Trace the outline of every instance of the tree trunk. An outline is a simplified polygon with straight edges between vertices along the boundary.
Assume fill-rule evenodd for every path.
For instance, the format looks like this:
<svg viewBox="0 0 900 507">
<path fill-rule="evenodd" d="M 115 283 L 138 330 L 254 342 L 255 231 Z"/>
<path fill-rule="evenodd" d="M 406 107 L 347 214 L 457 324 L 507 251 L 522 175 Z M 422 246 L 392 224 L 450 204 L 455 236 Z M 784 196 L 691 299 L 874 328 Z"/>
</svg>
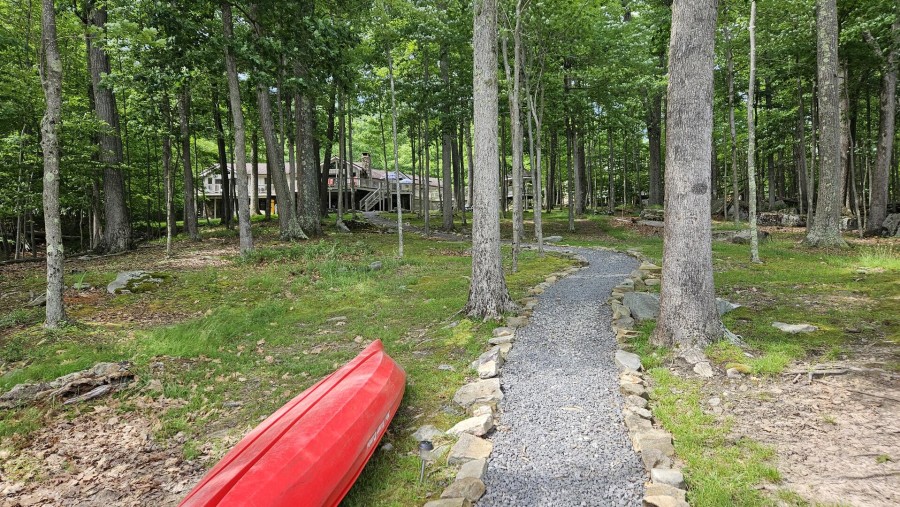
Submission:
<svg viewBox="0 0 900 507">
<path fill-rule="evenodd" d="M 662 97 L 660 93 L 655 93 L 651 99 L 647 117 L 647 127 L 649 147 L 649 205 L 654 206 L 660 206 L 663 204 L 662 173 L 660 165 L 661 159 L 661 107 Z"/>
<path fill-rule="evenodd" d="M 836 0 L 817 0 L 817 45 L 818 89 L 818 113 L 821 132 L 819 147 L 821 154 L 820 159 L 818 200 L 816 204 L 815 221 L 809 229 L 806 238 L 807 245 L 816 246 L 827 246 L 847 247 L 840 233 L 841 191 L 841 132 L 838 87 L 838 33 Z"/>
<path fill-rule="evenodd" d="M 335 121 L 337 85 L 334 84 L 331 91 L 327 113 L 326 138 L 325 143 L 324 156 L 319 183 L 319 188 L 321 203 L 321 217 L 327 216 L 329 206 L 330 198 L 328 186 L 328 181 L 330 170 L 335 131 Z"/>
<path fill-rule="evenodd" d="M 43 66 L 39 67 L 46 104 L 46 109 L 41 124 L 41 144 L 43 156 L 43 204 L 46 247 L 46 294 L 45 327 L 53 329 L 58 327 L 66 321 L 63 294 L 65 288 L 64 279 L 64 254 L 60 213 L 59 186 L 60 170 L 59 131 L 61 123 L 62 91 L 62 65 L 57 42 L 56 18 L 54 0 L 42 0 L 41 33 L 44 58 Z M 4 236 L 2 240 L 5 246 L 6 240 Z"/>
<path fill-rule="evenodd" d="M 750 246 L 751 256 L 751 262 L 760 263 L 757 221 L 757 196 L 755 156 L 756 152 L 756 111 L 754 107 L 747 107 L 748 125 L 748 153 L 749 201 L 749 222 L 751 238 Z M 750 55 L 750 65 L 748 95 L 748 105 L 754 104 L 756 80 L 756 0 L 751 0 L 751 7 L 749 23 Z M 772 172 L 773 160 L 769 154 L 769 193 L 770 209 L 774 209 L 774 196 Z M 767 85 L 766 94 L 767 111 L 770 106 L 770 93 Z"/>
<path fill-rule="evenodd" d="M 512 150 L 513 227 L 512 232 L 512 273 L 518 272 L 518 259 L 523 231 L 522 184 L 521 186 L 523 167 L 523 133 L 520 110 L 520 69 L 517 56 L 519 41 L 514 41 L 514 70 L 510 72 L 506 37 L 504 36 L 502 43 L 502 49 L 507 82 L 510 117 Z M 516 6 L 516 27 L 513 35 L 520 29 L 521 7 L 521 0 L 518 0 Z"/>
<path fill-rule="evenodd" d="M 870 183 L 870 207 L 866 233 L 872 235 L 880 234 L 887 214 L 887 206 L 889 194 L 889 175 L 891 171 L 891 159 L 895 135 L 896 97 L 897 77 L 898 73 L 897 62 L 897 54 L 899 50 L 896 44 L 888 52 L 886 58 L 881 54 L 881 50 L 876 46 L 876 50 L 883 59 L 884 64 L 880 94 L 880 120 L 876 160 Z M 900 20 L 896 20 L 892 25 L 893 40 L 897 40 L 900 29 Z M 868 36 L 871 43 L 875 40 Z"/>
<path fill-rule="evenodd" d="M 474 60 L 473 85 L 475 166 L 472 241 L 472 274 L 468 301 L 464 311 L 470 316 L 488 319 L 498 319 L 507 311 L 515 307 L 510 298 L 503 273 L 500 243 L 498 180 L 499 169 L 498 165 L 497 126 L 498 122 L 497 53 L 497 0 L 475 0 L 473 40 Z"/>
<path fill-rule="evenodd" d="M 253 251 L 253 242 L 250 218 L 250 203 L 247 176 L 245 127 L 240 94 L 240 85 L 234 56 L 231 52 L 229 45 L 233 42 L 233 24 L 230 4 L 226 1 L 221 1 L 221 7 L 225 41 L 225 62 L 232 116 L 234 127 L 234 148 L 235 152 L 234 161 L 238 201 L 237 205 L 238 211 L 239 239 L 241 255 L 245 255 Z M 256 193 L 255 185 L 252 192 Z"/>
<path fill-rule="evenodd" d="M 449 102 L 445 102 L 441 119 L 442 139 L 442 227 L 444 231 L 452 231 L 454 227 L 453 222 L 453 203 L 451 183 L 452 161 L 452 123 L 450 118 L 451 112 Z M 446 46 L 442 46 L 439 64 L 442 80 L 445 90 L 449 90 L 450 86 L 448 52 Z M 442 10 L 447 7 L 440 5 Z"/>
<path fill-rule="evenodd" d="M 315 108 L 313 100 L 309 94 L 297 92 L 295 99 L 297 105 L 295 111 L 297 130 L 298 164 L 299 168 L 298 209 L 298 219 L 303 230 L 313 238 L 322 235 L 321 220 L 321 209 L 319 191 L 319 175 L 316 159 L 314 117 L 315 119 Z M 305 78 L 308 74 L 305 68 L 297 64 L 295 68 L 296 77 Z"/>
<path fill-rule="evenodd" d="M 615 202 L 616 200 L 615 195 L 616 191 L 615 187 L 614 168 L 614 152 L 612 126 L 608 126 L 607 129 L 608 151 L 608 196 L 607 200 L 608 206 L 608 212 L 610 215 L 614 214 L 615 208 Z"/>
<path fill-rule="evenodd" d="M 401 193 L 401 184 L 398 149 L 398 136 L 397 119 L 398 115 L 397 110 L 392 55 L 389 47 L 387 53 L 391 100 L 392 128 L 393 149 L 397 207 L 398 245 L 398 257 L 402 258 L 404 254 L 402 206 Z"/>
<path fill-rule="evenodd" d="M 698 0 L 690 3 L 677 3 L 673 5 L 670 47 L 666 151 L 664 248 L 659 320 L 651 341 L 656 345 L 677 347 L 680 355 L 694 362 L 703 355 L 702 349 L 723 335 L 715 300 L 712 262 L 709 175 L 713 117 L 713 73 L 716 18 L 716 0 Z"/>
<path fill-rule="evenodd" d="M 797 81 L 798 86 L 797 90 L 798 96 L 798 114 L 796 128 L 797 138 L 795 143 L 798 173 L 797 185 L 798 189 L 799 211 L 802 215 L 808 199 L 807 188 L 808 168 L 807 168 L 805 147 L 806 143 L 805 132 L 805 108 L 803 98 L 802 82 L 799 75 Z"/>
<path fill-rule="evenodd" d="M 192 241 L 200 241 L 198 226 L 197 211 L 194 196 L 194 180 L 191 163 L 190 130 L 189 120 L 190 116 L 190 90 L 189 85 L 185 83 L 179 94 L 178 101 L 179 117 L 182 151 L 184 194 L 184 212 L 183 217 L 185 230 Z"/>
<path fill-rule="evenodd" d="M 734 99 L 734 67 L 732 47 L 732 37 L 726 25 L 726 52 L 728 75 L 727 73 L 728 91 L 729 115 L 730 143 L 733 199 L 732 201 L 733 213 L 733 220 L 736 224 L 740 222 L 740 196 L 737 157 L 736 128 L 735 122 Z M 726 199 L 726 218 L 727 216 L 727 197 Z"/>
<path fill-rule="evenodd" d="M 131 248 L 131 224 L 125 196 L 124 180 L 121 168 L 123 153 L 119 125 L 119 116 L 113 91 L 108 85 L 101 82 L 103 76 L 110 73 L 109 55 L 98 44 L 90 43 L 89 48 L 91 79 L 94 95 L 95 112 L 100 120 L 109 126 L 99 134 L 100 160 L 103 170 L 103 196 L 105 223 L 101 250 L 110 253 L 122 252 Z M 92 2 L 90 6 L 90 23 L 97 32 L 105 32 L 107 12 L 105 7 L 96 5 Z M 88 38 L 93 39 L 96 35 L 91 34 Z"/>
<path fill-rule="evenodd" d="M 212 87 L 213 117 L 217 135 L 218 160 L 220 172 L 222 180 L 221 191 L 223 210 L 221 222 L 227 228 L 231 229 L 231 203 L 229 198 L 231 185 L 227 163 L 226 143 L 224 129 L 219 106 L 218 86 L 214 83 Z"/>
<path fill-rule="evenodd" d="M 165 128 L 162 139 L 162 156 L 164 175 L 165 197 L 166 235 L 166 256 L 170 257 L 172 253 L 172 242 L 173 238 L 176 234 L 176 225 L 174 213 L 174 182 L 172 171 L 171 121 L 171 116 L 169 100 L 167 94 L 162 98 L 162 115 L 164 120 Z"/>
<path fill-rule="evenodd" d="M 768 208 L 770 212 L 775 208 L 777 197 L 777 187 L 775 169 L 774 150 L 770 145 L 766 152 L 767 172 Z M 765 106 L 767 118 L 771 115 L 772 107 L 771 101 L 772 95 L 769 78 L 765 79 Z M 755 52 L 755 46 L 750 49 Z M 751 64 L 755 66 L 755 61 Z"/>
</svg>

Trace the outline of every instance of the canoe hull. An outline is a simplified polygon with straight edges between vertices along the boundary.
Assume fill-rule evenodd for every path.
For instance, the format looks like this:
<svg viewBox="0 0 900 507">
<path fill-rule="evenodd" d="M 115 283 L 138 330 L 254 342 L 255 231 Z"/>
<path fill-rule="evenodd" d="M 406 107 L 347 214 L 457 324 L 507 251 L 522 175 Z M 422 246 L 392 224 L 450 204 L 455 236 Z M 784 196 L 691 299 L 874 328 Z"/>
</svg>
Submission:
<svg viewBox="0 0 900 507">
<path fill-rule="evenodd" d="M 336 506 L 350 489 L 376 448 L 398 408 L 405 388 L 405 371 L 386 354 L 380 341 L 376 341 L 351 361 L 283 406 L 248 434 L 209 472 L 181 503 L 182 507 L 266 506 Z"/>
</svg>

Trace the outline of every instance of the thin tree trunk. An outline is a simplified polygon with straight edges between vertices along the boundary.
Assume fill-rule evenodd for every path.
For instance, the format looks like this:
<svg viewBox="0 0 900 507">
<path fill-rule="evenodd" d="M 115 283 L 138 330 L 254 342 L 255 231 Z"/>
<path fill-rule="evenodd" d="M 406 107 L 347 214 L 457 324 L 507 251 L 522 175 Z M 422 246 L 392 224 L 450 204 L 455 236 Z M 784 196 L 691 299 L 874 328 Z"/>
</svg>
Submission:
<svg viewBox="0 0 900 507">
<path fill-rule="evenodd" d="M 247 179 L 246 162 L 246 132 L 240 94 L 240 85 L 234 56 L 229 49 L 233 39 L 233 23 L 230 3 L 222 0 L 221 5 L 225 42 L 225 59 L 226 73 L 229 91 L 229 98 L 234 126 L 234 148 L 235 152 L 234 161 L 238 200 L 237 206 L 238 214 L 240 253 L 245 256 L 253 250 L 253 241 L 250 217 L 250 199 Z M 253 194 L 257 193 L 256 186 L 254 181 Z"/>
<path fill-rule="evenodd" d="M 316 161 L 315 130 L 315 107 L 312 97 L 306 92 L 297 92 L 295 99 L 297 104 L 295 113 L 297 129 L 298 164 L 299 168 L 298 209 L 298 219 L 303 230 L 313 238 L 322 235 L 321 220 L 321 208 L 319 192 L 319 171 Z M 301 78 L 305 78 L 308 74 L 305 67 L 299 64 L 295 64 L 295 74 Z"/>
<path fill-rule="evenodd" d="M 321 217 L 327 216 L 330 200 L 330 193 L 328 187 L 328 179 L 330 174 L 331 160 L 333 152 L 335 129 L 335 121 L 337 85 L 334 84 L 331 91 L 327 113 L 326 138 L 325 142 L 324 157 L 319 183 L 319 189 L 321 201 Z"/>
<path fill-rule="evenodd" d="M 60 168 L 59 133 L 61 122 L 63 68 L 57 42 L 56 18 L 54 0 L 42 0 L 41 19 L 42 30 L 41 34 L 44 58 L 43 66 L 39 67 L 42 85 L 46 102 L 46 109 L 41 124 L 41 144 L 43 156 L 43 204 L 46 247 L 46 292 L 45 327 L 53 329 L 58 327 L 66 321 L 66 314 L 63 301 L 64 283 L 64 253 L 60 212 L 59 188 Z M 4 246 L 7 240 L 3 237 Z"/>
<path fill-rule="evenodd" d="M 474 19 L 473 42 L 474 57 L 473 86 L 475 164 L 472 240 L 472 274 L 468 301 L 464 310 L 469 316 L 487 319 L 496 319 L 515 306 L 511 301 L 504 277 L 501 258 L 498 195 L 498 166 L 497 127 L 498 123 L 497 54 L 497 0 L 474 0 Z"/>
<path fill-rule="evenodd" d="M 732 47 L 732 36 L 726 25 L 726 53 L 728 72 L 727 78 L 728 84 L 729 120 L 732 178 L 733 196 L 732 207 L 733 205 L 733 219 L 734 223 L 740 223 L 740 197 L 737 155 L 736 130 L 734 104 L 734 67 Z M 726 217 L 727 215 L 727 205 L 726 207 Z"/>
<path fill-rule="evenodd" d="M 449 102 L 444 105 L 443 116 L 441 120 L 442 138 L 442 161 L 441 165 L 442 173 L 442 228 L 446 231 L 454 230 L 453 217 L 453 201 L 451 184 L 452 162 L 452 124 L 450 118 L 450 106 Z M 449 89 L 450 85 L 448 56 L 446 47 L 442 47 L 439 65 L 441 76 L 445 89 Z"/>
<path fill-rule="evenodd" d="M 887 206 L 889 194 L 889 174 L 891 170 L 891 157 L 895 136 L 896 94 L 898 70 L 897 54 L 900 49 L 900 19 L 893 21 L 891 32 L 895 43 L 885 56 L 871 35 L 867 34 L 867 39 L 873 46 L 884 63 L 880 94 L 880 119 L 876 159 L 870 182 L 870 208 L 866 233 L 872 235 L 880 234 L 887 214 Z"/>
<path fill-rule="evenodd" d="M 841 137 L 838 72 L 838 30 L 836 0 L 817 0 L 817 47 L 819 122 L 821 131 L 820 146 L 821 156 L 818 200 L 816 206 L 815 221 L 808 230 L 806 241 L 811 246 L 827 246 L 847 247 L 840 233 L 841 189 Z"/>
<path fill-rule="evenodd" d="M 608 199 L 607 197 L 608 212 L 610 215 L 614 215 L 616 198 L 615 195 L 616 191 L 615 187 L 614 168 L 614 151 L 612 127 L 610 125 L 607 129 L 608 151 Z"/>
<path fill-rule="evenodd" d="M 754 107 L 747 107 L 748 125 L 748 147 L 749 207 L 749 220 L 751 239 L 750 245 L 751 257 L 751 262 L 760 263 L 757 221 L 757 201 L 756 168 L 755 162 L 756 156 L 756 112 Z M 756 81 L 756 0 L 751 0 L 751 6 L 749 24 L 750 54 L 750 65 L 748 95 L 748 104 L 754 104 Z M 770 158 L 769 169 L 769 191 L 770 209 L 774 208 L 774 192 L 772 188 L 772 162 Z M 769 105 L 769 91 L 767 85 L 767 110 Z"/>
<path fill-rule="evenodd" d="M 190 130 L 189 120 L 190 116 L 190 89 L 188 84 L 184 84 L 179 94 L 178 101 L 180 132 L 182 151 L 184 195 L 184 228 L 192 241 L 200 241 L 200 237 L 198 225 L 197 212 L 194 196 L 194 181 L 191 163 Z"/>
<path fill-rule="evenodd" d="M 510 70 L 507 47 L 507 40 L 505 35 L 502 40 L 502 50 L 507 81 L 512 143 L 512 156 L 513 216 L 512 241 L 512 273 L 518 272 L 518 259 L 523 231 L 522 187 L 521 186 L 523 162 L 523 139 L 520 109 L 520 90 L 519 86 L 520 76 L 519 62 L 516 56 L 519 47 L 514 47 L 516 61 L 514 63 L 514 69 L 511 74 Z M 516 31 L 520 30 L 521 6 L 521 0 L 518 0 L 516 6 Z"/>
<path fill-rule="evenodd" d="M 389 48 L 387 53 L 391 99 L 392 130 L 394 165 L 396 188 L 397 210 L 398 242 L 398 257 L 402 258 L 404 254 L 403 229 L 401 190 L 401 181 L 399 169 L 398 141 L 397 112 L 395 86 L 394 80 L 392 55 Z"/>
<path fill-rule="evenodd" d="M 679 355 L 691 362 L 703 360 L 703 348 L 721 337 L 723 332 L 715 301 L 712 264 L 709 172 L 710 164 L 713 116 L 713 76 L 716 17 L 716 0 L 699 0 L 689 3 L 676 2 L 673 6 L 670 46 L 666 151 L 664 248 L 659 320 L 651 341 L 656 345 L 677 347 Z"/>
<path fill-rule="evenodd" d="M 656 92 L 650 101 L 650 106 L 648 111 L 647 126 L 649 150 L 649 205 L 654 206 L 661 206 L 663 203 L 663 196 L 661 162 L 661 111 L 662 95 Z"/>
<path fill-rule="evenodd" d="M 171 123 L 171 114 L 168 96 L 164 95 L 162 102 L 162 112 L 165 125 L 165 131 L 162 138 L 162 158 L 164 174 L 165 195 L 166 237 L 166 257 L 170 257 L 172 253 L 172 240 L 176 233 L 176 226 L 174 212 L 174 181 L 172 173 L 172 168 Z"/>
</svg>

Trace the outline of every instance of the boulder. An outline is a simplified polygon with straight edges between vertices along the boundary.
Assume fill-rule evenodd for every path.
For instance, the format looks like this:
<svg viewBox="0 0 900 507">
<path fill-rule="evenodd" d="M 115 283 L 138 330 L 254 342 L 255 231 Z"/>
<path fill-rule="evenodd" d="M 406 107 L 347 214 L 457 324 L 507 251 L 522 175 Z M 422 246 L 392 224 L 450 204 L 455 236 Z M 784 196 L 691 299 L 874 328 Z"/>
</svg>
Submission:
<svg viewBox="0 0 900 507">
<path fill-rule="evenodd" d="M 781 225 L 781 214 L 776 212 L 764 212 L 758 214 L 757 221 L 758 226 L 777 226 Z"/>
<path fill-rule="evenodd" d="M 561 236 L 557 236 L 553 235 L 555 236 L 547 236 L 543 237 L 543 242 L 546 243 L 556 243 L 561 242 L 563 238 Z"/>
<path fill-rule="evenodd" d="M 418 442 L 425 441 L 432 441 L 439 437 L 444 435 L 444 432 L 432 425 L 424 425 L 418 429 L 412 434 L 412 438 Z"/>
<path fill-rule="evenodd" d="M 745 229 L 741 230 L 734 230 L 712 231 L 712 241 L 718 241 L 729 242 L 737 244 L 749 244 L 751 240 L 750 229 Z M 771 235 L 768 232 L 759 230 L 758 233 L 758 239 L 760 243 L 767 242 Z"/>
<path fill-rule="evenodd" d="M 646 496 L 669 496 L 677 498 L 684 501 L 686 497 L 686 491 L 666 484 L 654 483 L 649 483 L 645 489 Z"/>
<path fill-rule="evenodd" d="M 854 230 L 858 228 L 858 221 L 856 217 L 846 216 L 842 216 L 840 224 L 840 230 L 845 231 L 850 230 Z"/>
<path fill-rule="evenodd" d="M 642 226 L 651 228 L 656 229 L 662 229 L 665 225 L 663 221 L 645 220 L 641 220 L 637 223 Z"/>
<path fill-rule="evenodd" d="M 740 305 L 736 304 L 720 298 L 716 298 L 717 309 L 720 316 L 730 312 L 740 307 Z"/>
<path fill-rule="evenodd" d="M 818 327 L 808 324 L 789 324 L 781 322 L 772 322 L 772 326 L 784 332 L 789 334 L 806 333 L 810 333 L 818 330 Z"/>
<path fill-rule="evenodd" d="M 483 459 L 487 459 L 491 452 L 493 447 L 491 442 L 464 432 L 451 449 L 448 458 L 448 463 L 452 465 L 461 465 L 474 460 Z"/>
<path fill-rule="evenodd" d="M 659 450 L 664 456 L 674 456 L 674 448 L 672 442 L 672 436 L 667 431 L 659 429 L 651 429 L 636 433 L 631 437 L 632 443 L 635 450 L 641 452 L 648 451 L 654 449 Z"/>
<path fill-rule="evenodd" d="M 655 468 L 670 468 L 672 463 L 671 458 L 667 456 L 659 449 L 648 449 L 641 452 L 641 458 L 646 470 L 649 471 Z"/>
<path fill-rule="evenodd" d="M 470 365 L 478 372 L 479 377 L 483 379 L 495 377 L 499 374 L 499 369 L 502 365 L 503 359 L 500 353 L 500 346 L 495 346 L 483 354 Z"/>
<path fill-rule="evenodd" d="M 496 405 L 496 403 L 503 399 L 503 395 L 500 385 L 500 381 L 496 378 L 482 380 L 462 386 L 453 396 L 453 401 L 457 404 L 467 409 L 473 405 L 478 404 L 483 404 Z"/>
<path fill-rule="evenodd" d="M 657 221 L 664 221 L 664 210 L 660 208 L 645 208 L 640 213 L 640 217 L 642 220 Z"/>
<path fill-rule="evenodd" d="M 441 498 L 463 498 L 471 502 L 475 502 L 485 493 L 486 489 L 485 485 L 480 478 L 468 477 L 455 481 L 442 492 Z"/>
<path fill-rule="evenodd" d="M 370 263 L 368 267 L 370 271 L 374 271 L 381 270 L 384 264 L 380 261 L 375 261 L 371 263 Z"/>
<path fill-rule="evenodd" d="M 625 396 L 625 406 L 644 409 L 647 407 L 648 401 L 641 397 L 633 395 Z"/>
<path fill-rule="evenodd" d="M 659 311 L 659 296 L 653 293 L 641 292 L 630 292 L 625 294 L 622 301 L 625 306 L 629 308 L 632 317 L 638 321 L 649 320 L 653 320 L 657 318 Z"/>
<path fill-rule="evenodd" d="M 806 223 L 805 219 L 801 215 L 792 213 L 783 213 L 781 216 L 781 220 L 780 225 L 784 227 L 804 227 Z"/>
<path fill-rule="evenodd" d="M 649 430 L 652 426 L 650 421 L 637 415 L 638 414 L 630 413 L 625 415 L 624 420 L 625 425 L 630 431 L 634 432 L 644 430 Z"/>
<path fill-rule="evenodd" d="M 892 214 L 888 214 L 882 224 L 882 232 L 881 230 L 883 236 L 896 236 L 900 237 L 900 213 L 896 213 Z"/>
<path fill-rule="evenodd" d="M 482 436 L 488 432 L 494 427 L 492 415 L 480 415 L 463 420 L 447 430 L 447 434 L 454 436 L 457 436 L 463 433 L 467 433 L 476 436 Z"/>
<path fill-rule="evenodd" d="M 615 353 L 615 361 L 617 366 L 622 369 L 637 371 L 641 370 L 642 367 L 640 359 L 636 354 L 622 350 L 617 350 Z"/>
<path fill-rule="evenodd" d="M 714 371 L 711 365 L 708 361 L 702 361 L 694 365 L 693 371 L 702 377 L 707 378 L 712 378 L 714 375 Z"/>
</svg>

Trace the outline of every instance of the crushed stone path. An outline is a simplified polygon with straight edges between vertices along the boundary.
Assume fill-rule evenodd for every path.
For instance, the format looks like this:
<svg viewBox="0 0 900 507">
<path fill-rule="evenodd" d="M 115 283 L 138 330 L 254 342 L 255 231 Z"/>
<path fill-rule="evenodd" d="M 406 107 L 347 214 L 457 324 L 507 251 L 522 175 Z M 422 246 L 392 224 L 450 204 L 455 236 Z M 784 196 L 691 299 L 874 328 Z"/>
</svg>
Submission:
<svg viewBox="0 0 900 507">
<path fill-rule="evenodd" d="M 499 428 L 491 438 L 494 446 L 485 480 L 487 492 L 478 503 L 479 507 L 512 506 L 641 506 L 645 473 L 638 454 L 632 449 L 621 414 L 623 399 L 618 390 L 618 373 L 613 359 L 617 344 L 611 328 L 611 311 L 605 301 L 614 286 L 639 264 L 637 260 L 616 252 L 579 248 L 565 248 L 585 257 L 590 264 L 576 274 L 563 278 L 542 293 L 528 325 L 517 330 L 515 344 L 502 370 L 501 383 L 505 396 L 500 405 L 501 415 Z"/>
<path fill-rule="evenodd" d="M 548 287 L 541 295 L 528 324 L 517 330 L 515 343 L 503 367 L 500 377 L 504 398 L 500 404 L 500 424 L 490 438 L 494 446 L 484 481 L 488 490 L 477 503 L 477 507 L 568 506 L 641 506 L 647 476 L 638 454 L 633 450 L 622 417 L 623 398 L 619 392 L 618 372 L 613 359 L 618 344 L 611 329 L 611 310 L 606 301 L 615 285 L 640 265 L 636 259 L 614 251 L 558 246 L 544 246 L 547 251 L 561 251 L 579 254 L 589 262 L 588 266 Z M 365 217 L 376 225 L 395 228 L 397 224 L 373 213 Z M 466 238 L 435 233 L 433 237 L 458 241 Z M 409 232 L 424 233 L 418 227 L 405 227 Z"/>
</svg>

